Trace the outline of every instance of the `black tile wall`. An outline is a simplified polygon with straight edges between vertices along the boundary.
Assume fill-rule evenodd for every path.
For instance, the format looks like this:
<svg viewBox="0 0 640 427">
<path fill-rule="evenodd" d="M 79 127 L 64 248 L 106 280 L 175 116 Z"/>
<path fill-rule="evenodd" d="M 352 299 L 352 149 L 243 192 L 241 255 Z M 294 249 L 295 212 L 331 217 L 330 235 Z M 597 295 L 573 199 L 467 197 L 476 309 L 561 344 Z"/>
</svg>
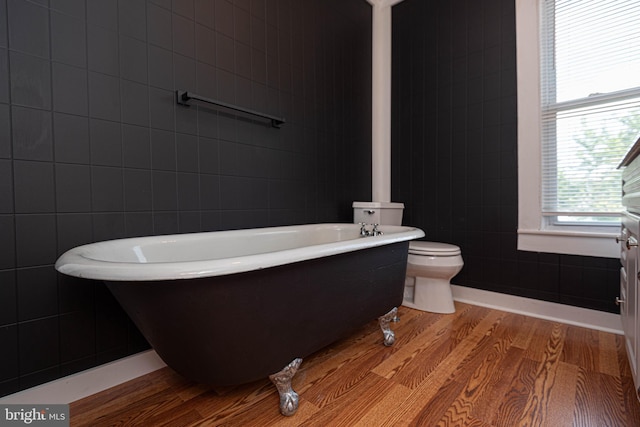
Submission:
<svg viewBox="0 0 640 427">
<path fill-rule="evenodd" d="M 351 201 L 370 199 L 371 7 L 363 0 L 178 0 L 66 0 L 62 1 L 0 0 L 0 396 L 147 349 L 148 345 L 103 284 L 58 275 L 52 266 L 59 255 L 72 247 L 99 240 L 157 234 L 204 231 L 317 222 L 352 221 Z M 281 129 L 271 128 L 268 123 L 207 106 L 176 106 L 177 88 L 287 118 Z"/>
<path fill-rule="evenodd" d="M 460 285 L 610 312 L 619 312 L 613 302 L 619 291 L 619 260 L 517 251 L 517 106 L 515 39 L 515 0 L 455 0 L 447 2 L 406 0 L 393 8 L 392 199 L 406 203 L 404 222 L 420 227 L 426 232 L 426 239 L 454 243 L 462 248 L 465 266 L 453 282 Z"/>
</svg>

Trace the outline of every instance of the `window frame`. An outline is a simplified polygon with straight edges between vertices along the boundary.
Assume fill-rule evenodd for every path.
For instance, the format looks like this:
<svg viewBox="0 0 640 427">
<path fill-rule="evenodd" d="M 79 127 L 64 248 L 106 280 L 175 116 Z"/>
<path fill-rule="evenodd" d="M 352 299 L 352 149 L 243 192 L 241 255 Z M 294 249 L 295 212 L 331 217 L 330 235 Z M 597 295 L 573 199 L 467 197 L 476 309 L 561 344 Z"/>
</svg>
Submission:
<svg viewBox="0 0 640 427">
<path fill-rule="evenodd" d="M 542 214 L 542 205 L 541 170 L 542 164 L 541 127 L 540 54 L 540 28 L 539 30 L 541 0 L 516 0 L 516 27 L 518 116 L 518 250 L 614 258 L 620 257 L 620 249 L 614 238 L 619 235 L 619 228 L 612 226 L 605 227 L 591 226 L 552 226 Z"/>
</svg>

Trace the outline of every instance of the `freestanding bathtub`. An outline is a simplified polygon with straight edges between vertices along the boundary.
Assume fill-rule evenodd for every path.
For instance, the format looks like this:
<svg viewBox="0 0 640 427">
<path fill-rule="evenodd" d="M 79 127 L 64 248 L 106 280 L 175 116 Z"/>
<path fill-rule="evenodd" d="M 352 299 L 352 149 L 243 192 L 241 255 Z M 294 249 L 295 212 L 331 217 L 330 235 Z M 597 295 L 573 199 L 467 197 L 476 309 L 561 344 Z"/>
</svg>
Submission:
<svg viewBox="0 0 640 427">
<path fill-rule="evenodd" d="M 291 387 L 291 380 L 303 358 L 341 338 L 375 318 L 379 318 L 386 345 L 392 344 L 394 339 L 389 322 L 402 302 L 409 240 L 424 236 L 422 230 L 409 227 L 381 226 L 382 235 L 363 237 L 358 224 L 313 224 L 307 225 L 122 239 L 95 243 L 71 249 L 58 259 L 55 269 L 67 275 L 104 281 L 142 333 L 166 364 L 188 379 L 212 385 L 235 385 L 270 376 L 280 394 L 280 410 L 285 415 L 292 415 L 298 407 L 298 397 Z"/>
</svg>

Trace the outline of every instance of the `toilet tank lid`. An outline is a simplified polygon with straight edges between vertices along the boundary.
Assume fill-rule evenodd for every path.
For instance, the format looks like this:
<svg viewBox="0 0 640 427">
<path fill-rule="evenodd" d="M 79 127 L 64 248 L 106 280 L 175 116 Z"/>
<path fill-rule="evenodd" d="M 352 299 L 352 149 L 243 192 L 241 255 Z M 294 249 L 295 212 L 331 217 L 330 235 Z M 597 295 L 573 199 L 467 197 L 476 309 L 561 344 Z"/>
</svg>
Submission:
<svg viewBox="0 0 640 427">
<path fill-rule="evenodd" d="M 404 208 L 404 204 L 396 202 L 366 202 L 354 201 L 352 205 L 353 208 L 392 208 L 397 209 Z"/>
<path fill-rule="evenodd" d="M 460 255 L 461 251 L 459 247 L 455 245 L 444 243 L 439 242 L 419 241 L 411 241 L 409 247 L 409 253 L 418 254 L 416 255 L 449 256 Z"/>
</svg>

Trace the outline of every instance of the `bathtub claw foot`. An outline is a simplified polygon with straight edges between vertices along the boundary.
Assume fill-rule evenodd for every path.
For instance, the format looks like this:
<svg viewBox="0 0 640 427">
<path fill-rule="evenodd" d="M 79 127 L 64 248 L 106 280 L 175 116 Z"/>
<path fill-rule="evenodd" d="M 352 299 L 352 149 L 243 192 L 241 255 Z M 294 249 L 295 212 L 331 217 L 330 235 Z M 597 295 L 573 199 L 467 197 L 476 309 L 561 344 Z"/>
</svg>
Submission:
<svg viewBox="0 0 640 427">
<path fill-rule="evenodd" d="M 395 340 L 395 336 L 394 332 L 390 328 L 390 322 L 396 318 L 398 310 L 396 306 L 393 309 L 383 316 L 379 317 L 379 324 L 384 336 L 384 340 L 383 342 L 385 346 L 390 346 L 394 344 Z"/>
<path fill-rule="evenodd" d="M 279 393 L 280 399 L 280 411 L 282 415 L 289 416 L 294 415 L 298 408 L 299 402 L 299 395 L 292 389 L 291 382 L 299 367 L 302 362 L 302 358 L 296 358 L 278 373 L 270 375 L 269 378 L 276 387 Z"/>
</svg>

